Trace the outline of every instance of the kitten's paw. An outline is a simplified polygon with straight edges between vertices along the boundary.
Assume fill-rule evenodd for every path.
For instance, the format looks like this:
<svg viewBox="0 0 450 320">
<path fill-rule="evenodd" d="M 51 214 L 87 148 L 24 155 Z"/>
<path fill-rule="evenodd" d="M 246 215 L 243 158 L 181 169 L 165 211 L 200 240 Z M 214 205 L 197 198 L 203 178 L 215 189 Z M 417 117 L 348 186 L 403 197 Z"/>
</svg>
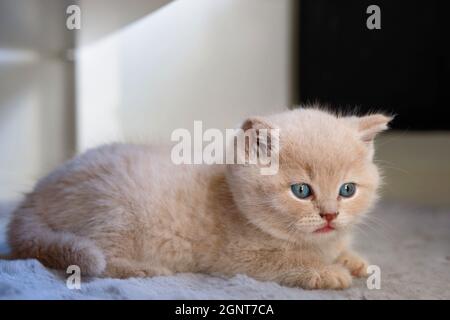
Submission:
<svg viewBox="0 0 450 320">
<path fill-rule="evenodd" d="M 126 268 L 107 268 L 106 272 L 105 272 L 104 276 L 123 279 L 130 278 L 142 278 L 158 276 L 164 276 L 173 274 L 168 269 L 162 268 L 144 268 L 140 269 Z"/>
<path fill-rule="evenodd" d="M 174 274 L 168 269 L 163 267 L 155 266 L 148 266 L 142 263 L 121 259 L 113 259 L 108 264 L 103 276 L 107 277 L 118 278 L 128 278 L 137 277 L 141 278 L 159 276 L 164 276 Z"/>
<path fill-rule="evenodd" d="M 171 271 L 165 268 L 159 267 L 148 267 L 150 268 L 145 268 L 133 270 L 128 270 L 125 274 L 125 278 L 133 277 L 137 277 L 141 278 L 159 276 L 167 276 L 173 274 Z"/>
<path fill-rule="evenodd" d="M 335 264 L 318 269 L 312 271 L 311 276 L 305 283 L 306 288 L 311 289 L 343 289 L 347 288 L 351 285 L 352 281 L 352 277 L 347 269 L 339 265 Z"/>
<path fill-rule="evenodd" d="M 337 262 L 341 264 L 347 268 L 353 276 L 358 277 L 367 277 L 368 275 L 367 270 L 368 266 L 368 262 L 356 254 L 348 252 L 344 253 L 338 257 Z"/>
</svg>

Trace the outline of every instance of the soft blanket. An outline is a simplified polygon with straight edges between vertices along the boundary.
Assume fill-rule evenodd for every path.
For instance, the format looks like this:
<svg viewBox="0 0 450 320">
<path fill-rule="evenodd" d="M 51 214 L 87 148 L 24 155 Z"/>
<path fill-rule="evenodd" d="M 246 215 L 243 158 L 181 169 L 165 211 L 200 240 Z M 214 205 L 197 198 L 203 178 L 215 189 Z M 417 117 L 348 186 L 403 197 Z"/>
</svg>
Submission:
<svg viewBox="0 0 450 320">
<path fill-rule="evenodd" d="M 450 299 L 450 209 L 437 209 L 392 203 L 383 203 L 377 207 L 366 225 L 362 225 L 356 243 L 357 249 L 367 257 L 371 263 L 381 267 L 381 289 L 369 289 L 366 284 L 366 280 L 356 280 L 351 288 L 343 291 L 329 291 L 325 290 L 313 291 L 284 287 L 272 282 L 259 282 L 242 274 L 230 278 L 215 277 L 199 274 L 180 274 L 173 276 L 141 279 L 137 278 L 123 280 L 81 277 L 81 289 L 69 289 L 66 283 L 68 275 L 63 272 L 47 269 L 36 260 L 0 261 L 0 299 Z M 13 205 L 0 205 L 0 253 L 8 250 L 5 240 L 5 230 Z"/>
</svg>

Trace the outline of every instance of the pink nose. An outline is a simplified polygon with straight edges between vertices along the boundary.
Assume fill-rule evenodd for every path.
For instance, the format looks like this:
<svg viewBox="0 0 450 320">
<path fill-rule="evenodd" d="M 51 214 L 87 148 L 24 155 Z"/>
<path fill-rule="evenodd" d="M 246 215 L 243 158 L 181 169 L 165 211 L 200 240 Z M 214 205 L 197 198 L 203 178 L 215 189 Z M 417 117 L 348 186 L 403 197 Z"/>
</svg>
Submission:
<svg viewBox="0 0 450 320">
<path fill-rule="evenodd" d="M 320 213 L 320 216 L 324 219 L 329 222 L 337 218 L 337 217 L 339 213 L 337 212 L 333 213 Z"/>
</svg>

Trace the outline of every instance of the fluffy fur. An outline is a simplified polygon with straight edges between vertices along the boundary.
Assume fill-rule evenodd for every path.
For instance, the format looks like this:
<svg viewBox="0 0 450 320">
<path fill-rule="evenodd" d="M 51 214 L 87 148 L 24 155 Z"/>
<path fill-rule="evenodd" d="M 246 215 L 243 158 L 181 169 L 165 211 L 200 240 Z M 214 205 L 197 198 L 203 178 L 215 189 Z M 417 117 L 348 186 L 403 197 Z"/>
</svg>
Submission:
<svg viewBox="0 0 450 320">
<path fill-rule="evenodd" d="M 166 275 L 179 272 L 201 272 L 226 275 L 244 273 L 257 279 L 275 281 L 284 285 L 315 289 L 323 288 L 340 289 L 350 286 L 352 276 L 365 276 L 367 262 L 350 250 L 351 229 L 369 209 L 376 198 L 376 190 L 380 180 L 378 170 L 373 161 L 373 139 L 377 133 L 387 128 L 390 118 L 380 114 L 357 117 L 338 116 L 316 109 L 300 109 L 271 116 L 247 119 L 244 128 L 280 128 L 279 171 L 277 175 L 260 175 L 258 165 L 173 165 L 166 149 L 126 144 L 107 145 L 87 152 L 71 160 L 40 181 L 15 212 L 8 233 L 12 259 L 36 258 L 49 267 L 63 269 L 70 265 L 79 265 L 83 274 L 118 278 Z M 305 181 L 315 190 L 312 199 L 300 200 L 291 193 L 290 184 Z M 313 232 L 327 224 L 320 214 L 327 212 L 340 212 L 332 224 L 335 230 L 327 233 Z M 354 182 L 357 186 L 356 194 L 350 198 L 338 197 L 339 186 L 346 182 Z"/>
</svg>

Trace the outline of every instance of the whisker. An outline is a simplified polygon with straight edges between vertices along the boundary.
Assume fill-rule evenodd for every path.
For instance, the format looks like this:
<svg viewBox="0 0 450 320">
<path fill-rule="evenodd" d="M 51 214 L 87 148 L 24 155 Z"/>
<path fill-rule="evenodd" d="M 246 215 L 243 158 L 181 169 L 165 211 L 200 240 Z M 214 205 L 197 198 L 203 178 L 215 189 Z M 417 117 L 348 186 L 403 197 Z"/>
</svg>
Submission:
<svg viewBox="0 0 450 320">
<path fill-rule="evenodd" d="M 386 229 L 382 228 L 376 228 L 372 226 L 370 221 L 363 221 L 359 224 L 362 226 L 365 226 L 378 235 L 381 235 L 386 238 L 390 241 L 394 241 L 395 240 L 393 237 L 391 232 L 387 232 Z"/>
<path fill-rule="evenodd" d="M 394 231 L 395 229 L 391 226 L 386 223 L 386 222 L 379 218 L 372 215 L 366 215 L 362 217 L 364 218 L 362 219 L 366 219 L 374 223 L 376 223 L 380 226 L 384 228 L 391 230 L 389 231 Z"/>
</svg>

